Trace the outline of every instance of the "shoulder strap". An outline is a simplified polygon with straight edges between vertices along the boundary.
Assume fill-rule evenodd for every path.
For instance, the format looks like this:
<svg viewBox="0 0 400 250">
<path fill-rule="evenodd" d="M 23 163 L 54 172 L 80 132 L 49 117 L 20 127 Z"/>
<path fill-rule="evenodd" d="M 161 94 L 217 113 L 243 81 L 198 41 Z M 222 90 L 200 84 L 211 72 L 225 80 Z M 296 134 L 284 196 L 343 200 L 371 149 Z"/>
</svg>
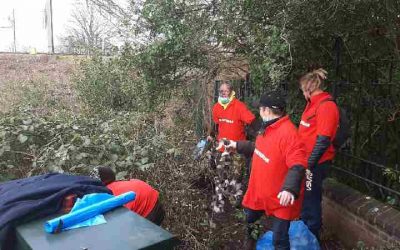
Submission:
<svg viewBox="0 0 400 250">
<path fill-rule="evenodd" d="M 313 115 L 312 115 L 307 118 L 307 122 L 308 121 L 313 118 L 315 117 L 319 107 L 324 103 L 327 102 L 331 101 L 335 103 L 336 103 L 334 99 L 330 97 L 328 98 L 327 98 L 321 101 L 317 107 Z"/>
</svg>

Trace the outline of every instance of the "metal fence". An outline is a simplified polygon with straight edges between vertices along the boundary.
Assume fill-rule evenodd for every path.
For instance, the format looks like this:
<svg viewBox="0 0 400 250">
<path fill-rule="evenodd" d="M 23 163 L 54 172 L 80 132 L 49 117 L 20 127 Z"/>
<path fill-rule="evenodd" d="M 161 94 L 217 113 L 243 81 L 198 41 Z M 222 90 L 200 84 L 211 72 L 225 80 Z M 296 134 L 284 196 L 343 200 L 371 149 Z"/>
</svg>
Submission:
<svg viewBox="0 0 400 250">
<path fill-rule="evenodd" d="M 327 68 L 330 73 L 332 83 L 329 90 L 335 98 L 339 106 L 345 110 L 351 122 L 352 128 L 351 137 L 347 146 L 338 152 L 332 170 L 332 175 L 341 181 L 365 193 L 395 205 L 399 205 L 400 195 L 400 73 L 400 60 L 391 60 L 371 61 L 365 58 L 356 62 L 346 63 L 341 63 L 341 39 L 337 38 L 335 42 L 335 59 Z M 233 82 L 238 98 L 245 99 L 252 97 L 257 98 L 261 94 L 253 90 L 249 74 L 245 79 Z M 289 105 L 296 108 L 292 115 L 295 121 L 301 113 L 298 103 L 300 99 L 296 95 L 297 90 L 293 89 L 296 85 L 290 85 L 284 82 L 281 87 L 289 93 Z M 216 98 L 220 81 L 215 83 Z"/>
<path fill-rule="evenodd" d="M 378 198 L 389 202 L 395 205 L 399 205 L 400 193 L 400 77 L 400 60 L 387 60 L 371 61 L 366 58 L 350 63 L 340 63 L 341 55 L 340 49 L 336 54 L 334 67 L 330 70 L 336 72 L 331 90 L 340 106 L 346 110 L 351 121 L 352 127 L 351 141 L 348 147 L 338 153 L 333 168 L 333 173 L 339 180 Z"/>
</svg>

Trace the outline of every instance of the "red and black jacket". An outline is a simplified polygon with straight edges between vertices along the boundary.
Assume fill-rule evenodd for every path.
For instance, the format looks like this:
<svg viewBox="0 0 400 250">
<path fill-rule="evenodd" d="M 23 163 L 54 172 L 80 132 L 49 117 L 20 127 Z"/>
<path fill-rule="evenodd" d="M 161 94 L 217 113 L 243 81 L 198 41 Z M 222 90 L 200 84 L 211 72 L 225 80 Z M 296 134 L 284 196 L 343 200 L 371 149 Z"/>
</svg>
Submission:
<svg viewBox="0 0 400 250">
<path fill-rule="evenodd" d="M 307 104 L 301 118 L 298 132 L 301 139 L 305 146 L 309 167 L 312 167 L 318 163 L 322 163 L 333 159 L 335 155 L 335 150 L 331 142 L 334 140 L 339 123 L 339 111 L 335 102 L 331 101 L 332 97 L 327 92 L 323 92 L 317 95 L 313 96 Z"/>
<path fill-rule="evenodd" d="M 255 144 L 251 145 L 251 142 L 242 141 L 237 144 L 238 153 L 246 154 L 253 153 L 252 168 L 248 187 L 242 203 L 244 207 L 254 210 L 263 210 L 268 215 L 272 215 L 278 218 L 289 220 L 299 218 L 303 199 L 304 191 L 303 179 L 306 165 L 306 159 L 304 147 L 300 141 L 297 133 L 297 129 L 286 115 L 265 128 L 265 132 L 256 138 Z M 280 205 L 277 196 L 283 190 L 289 191 L 297 198 L 294 204 L 286 207 Z"/>
</svg>

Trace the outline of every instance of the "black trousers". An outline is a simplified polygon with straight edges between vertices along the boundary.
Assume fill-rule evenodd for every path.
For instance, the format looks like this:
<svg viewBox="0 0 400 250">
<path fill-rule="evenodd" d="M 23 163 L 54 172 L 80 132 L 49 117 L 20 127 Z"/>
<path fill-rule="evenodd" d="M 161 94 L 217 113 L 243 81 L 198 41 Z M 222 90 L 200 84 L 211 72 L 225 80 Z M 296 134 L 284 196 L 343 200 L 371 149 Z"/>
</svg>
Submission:
<svg viewBox="0 0 400 250">
<path fill-rule="evenodd" d="M 322 198 L 322 188 L 323 180 L 326 178 L 329 167 L 331 164 L 330 160 L 316 166 L 306 173 L 306 183 L 304 199 L 301 214 L 301 219 L 307 226 L 312 233 L 317 237 L 318 241 L 320 240 L 320 231 L 322 224 L 322 204 L 321 206 Z"/>
<path fill-rule="evenodd" d="M 146 219 L 147 219 L 160 226 L 165 217 L 165 212 L 161 203 L 158 199 L 154 207 L 151 212 L 147 215 Z"/>
<path fill-rule="evenodd" d="M 282 219 L 272 216 L 272 224 L 273 240 L 273 244 L 276 250 L 290 250 L 289 234 L 288 233 L 290 225 L 290 220 L 286 220 Z M 264 213 L 264 211 L 258 210 L 253 210 L 249 209 L 245 209 L 247 224 L 251 224 L 257 221 Z M 252 230 L 252 229 L 251 225 L 248 225 L 248 232 L 250 238 Z"/>
</svg>

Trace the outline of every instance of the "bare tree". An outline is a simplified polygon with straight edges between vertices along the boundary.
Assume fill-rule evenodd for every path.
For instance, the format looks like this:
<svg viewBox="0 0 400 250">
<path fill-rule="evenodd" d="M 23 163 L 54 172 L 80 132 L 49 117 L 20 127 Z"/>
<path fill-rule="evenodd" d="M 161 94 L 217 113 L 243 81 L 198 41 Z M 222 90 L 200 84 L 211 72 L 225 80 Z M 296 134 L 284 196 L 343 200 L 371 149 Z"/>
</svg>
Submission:
<svg viewBox="0 0 400 250">
<path fill-rule="evenodd" d="M 111 24 L 118 35 L 120 40 L 127 44 L 129 44 L 133 47 L 138 47 L 145 46 L 153 42 L 155 38 L 152 33 L 148 23 L 144 19 L 141 12 L 145 2 L 145 0 L 88 0 L 98 11 L 103 17 L 109 18 Z"/>
<path fill-rule="evenodd" d="M 75 9 L 72 13 L 70 23 L 67 29 L 66 36 L 62 37 L 62 50 L 67 53 L 82 54 L 92 54 L 97 52 L 101 52 L 104 54 L 110 54 L 117 47 L 113 44 L 117 43 L 115 36 L 116 33 L 110 21 L 111 17 L 108 19 L 103 15 L 87 0 L 77 0 L 74 5 Z"/>
</svg>

